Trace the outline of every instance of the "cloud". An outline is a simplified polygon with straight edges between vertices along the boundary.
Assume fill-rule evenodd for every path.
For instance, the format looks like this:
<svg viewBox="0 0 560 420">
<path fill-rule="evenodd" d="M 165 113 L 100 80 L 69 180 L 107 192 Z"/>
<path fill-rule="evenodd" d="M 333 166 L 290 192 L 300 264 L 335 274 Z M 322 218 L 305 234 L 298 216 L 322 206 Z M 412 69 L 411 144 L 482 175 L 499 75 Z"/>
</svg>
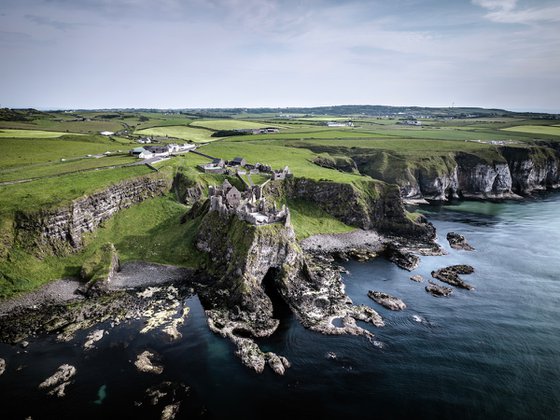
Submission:
<svg viewBox="0 0 560 420">
<path fill-rule="evenodd" d="M 560 6 L 551 6 L 521 9 L 517 8 L 517 0 L 472 0 L 472 3 L 488 10 L 490 12 L 485 15 L 485 19 L 498 23 L 505 23 L 528 24 L 540 22 L 560 22 Z"/>
<path fill-rule="evenodd" d="M 513 10 L 516 6 L 518 0 L 472 0 L 473 4 L 477 5 L 489 10 L 509 11 Z"/>
<path fill-rule="evenodd" d="M 53 20 L 49 18 L 43 16 L 39 16 L 30 14 L 25 14 L 25 18 L 36 24 L 41 25 L 52 27 L 58 30 L 65 31 L 75 26 L 70 23 Z"/>
</svg>

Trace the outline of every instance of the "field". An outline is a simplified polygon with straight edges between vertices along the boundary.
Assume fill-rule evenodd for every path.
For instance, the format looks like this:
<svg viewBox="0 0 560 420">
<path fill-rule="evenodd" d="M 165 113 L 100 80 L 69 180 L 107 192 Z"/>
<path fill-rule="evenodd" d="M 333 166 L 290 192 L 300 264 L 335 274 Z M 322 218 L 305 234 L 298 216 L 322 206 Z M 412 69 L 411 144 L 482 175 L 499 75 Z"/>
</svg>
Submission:
<svg viewBox="0 0 560 420">
<path fill-rule="evenodd" d="M 244 120 L 237 120 L 228 119 L 224 120 L 207 120 L 195 121 L 189 125 L 196 127 L 200 127 L 216 131 L 221 130 L 251 129 L 256 129 L 260 128 L 269 127 L 270 124 Z"/>
<path fill-rule="evenodd" d="M 138 162 L 138 160 L 128 155 L 116 155 L 114 156 L 104 156 L 100 158 L 91 157 L 89 158 L 80 158 L 67 160 L 41 163 L 6 169 L 0 169 L 0 182 L 20 180 L 45 177 L 60 176 L 75 172 L 102 168 L 107 167 L 125 165 Z"/>
<path fill-rule="evenodd" d="M 197 143 L 214 141 L 217 138 L 211 137 L 212 131 L 204 129 L 187 126 L 180 126 L 172 125 L 174 126 L 156 127 L 138 130 L 134 133 L 147 136 L 171 137 L 185 140 L 189 140 Z"/>
<path fill-rule="evenodd" d="M 3 152 L 0 155 L 0 170 L 47 162 L 58 162 L 62 159 L 69 159 L 83 157 L 89 154 L 93 155 L 103 153 L 107 151 L 118 153 L 118 150 L 126 151 L 127 147 L 117 143 L 90 141 L 69 141 L 57 139 L 26 139 L 0 138 L 0 146 Z"/>
<path fill-rule="evenodd" d="M 7 129 L 0 129 L 0 138 L 33 138 L 37 139 L 42 138 L 56 138 L 69 134 L 64 132 L 33 130 Z"/>
<path fill-rule="evenodd" d="M 24 122 L 0 121 L 0 129 L 10 128 L 28 130 L 53 131 L 63 131 L 69 133 L 73 133 L 94 134 L 103 131 L 111 131 L 115 132 L 125 128 L 123 124 L 115 121 L 85 121 L 64 120 L 56 119 L 38 119 L 31 122 Z"/>
<path fill-rule="evenodd" d="M 502 130 L 507 131 L 524 133 L 535 134 L 542 134 L 547 135 L 560 136 L 560 126 L 547 126 L 525 125 L 521 126 L 516 126 L 508 128 L 505 128 Z"/>
<path fill-rule="evenodd" d="M 291 147 L 285 147 L 280 144 L 275 144 L 267 142 L 254 142 L 249 143 L 245 142 L 223 142 L 211 143 L 203 148 L 204 153 L 225 159 L 230 160 L 238 156 L 243 156 L 249 163 L 265 163 L 272 166 L 275 169 L 280 169 L 288 165 L 292 172 L 298 176 L 317 180 L 324 179 L 343 182 L 351 182 L 361 179 L 360 175 L 348 174 L 333 170 L 320 167 L 313 163 L 316 154 L 307 149 Z"/>
</svg>

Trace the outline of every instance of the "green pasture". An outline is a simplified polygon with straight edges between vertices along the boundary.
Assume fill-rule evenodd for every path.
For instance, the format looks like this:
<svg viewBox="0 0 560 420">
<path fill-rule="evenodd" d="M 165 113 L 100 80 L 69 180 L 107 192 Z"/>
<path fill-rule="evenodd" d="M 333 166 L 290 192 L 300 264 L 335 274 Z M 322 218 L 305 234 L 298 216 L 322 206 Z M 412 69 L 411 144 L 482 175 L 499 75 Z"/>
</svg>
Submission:
<svg viewBox="0 0 560 420">
<path fill-rule="evenodd" d="M 69 134 L 65 132 L 62 132 L 37 130 L 11 129 L 0 129 L 0 138 L 33 138 L 37 139 L 46 138 L 56 138 Z"/>
<path fill-rule="evenodd" d="M 64 119 L 37 119 L 30 122 L 20 121 L 0 121 L 0 130 L 12 129 L 65 132 L 66 134 L 71 133 L 95 134 L 103 131 L 111 131 L 115 132 L 124 129 L 124 125 L 117 121 L 98 121 L 94 120 L 88 121 L 71 121 Z"/>
<path fill-rule="evenodd" d="M 256 129 L 260 128 L 269 127 L 271 124 L 267 124 L 253 121 L 243 120 L 223 119 L 225 120 L 199 120 L 195 121 L 190 124 L 191 127 L 200 127 L 215 131 L 224 130 L 249 129 Z"/>
<path fill-rule="evenodd" d="M 120 150 L 124 152 L 128 151 L 128 147 L 118 143 L 95 141 L 67 141 L 60 138 L 49 139 L 5 138 L 0 138 L 0 146 L 3 150 L 0 154 L 0 170 L 34 164 L 49 162 L 58 162 L 62 159 L 69 159 L 83 157 L 88 154 L 93 155 L 103 153 L 107 151 L 116 152 Z"/>
<path fill-rule="evenodd" d="M 540 135 L 547 135 L 560 136 L 560 126 L 548 126 L 526 125 L 522 125 L 520 126 L 516 126 L 508 128 L 504 128 L 503 131 L 524 133 Z"/>
<path fill-rule="evenodd" d="M 263 134 L 247 136 L 238 136 L 228 137 L 227 142 L 242 141 L 269 140 L 278 139 L 286 140 L 291 139 L 295 140 L 318 139 L 339 139 L 362 138 L 373 138 L 386 137 L 386 136 L 367 131 L 348 128 L 349 129 L 333 128 L 316 128 L 308 128 L 296 129 L 284 132 L 267 134 Z"/>
<path fill-rule="evenodd" d="M 73 172 L 89 170 L 133 163 L 138 160 L 128 155 L 112 155 L 99 158 L 89 157 L 91 158 L 79 158 L 63 161 L 44 162 L 31 165 L 27 165 L 18 167 L 11 167 L 7 169 L 0 168 L 0 182 L 20 180 L 34 178 L 53 176 L 62 176 Z"/>
<path fill-rule="evenodd" d="M 154 127 L 135 131 L 135 134 L 150 136 L 170 137 L 185 140 L 189 140 L 195 142 L 209 142 L 217 139 L 211 136 L 212 132 L 206 129 L 196 128 L 189 126 L 178 126 L 170 126 Z"/>
<path fill-rule="evenodd" d="M 235 142 L 224 141 L 212 143 L 204 147 L 203 152 L 207 154 L 227 160 L 231 160 L 238 156 L 243 157 L 250 163 L 264 163 L 272 166 L 273 169 L 281 169 L 288 165 L 296 177 L 304 177 L 317 180 L 323 179 L 341 182 L 352 182 L 362 178 L 358 175 L 343 173 L 338 171 L 320 167 L 312 163 L 317 154 L 303 148 L 287 147 L 281 144 L 275 144 L 271 142 Z"/>
</svg>

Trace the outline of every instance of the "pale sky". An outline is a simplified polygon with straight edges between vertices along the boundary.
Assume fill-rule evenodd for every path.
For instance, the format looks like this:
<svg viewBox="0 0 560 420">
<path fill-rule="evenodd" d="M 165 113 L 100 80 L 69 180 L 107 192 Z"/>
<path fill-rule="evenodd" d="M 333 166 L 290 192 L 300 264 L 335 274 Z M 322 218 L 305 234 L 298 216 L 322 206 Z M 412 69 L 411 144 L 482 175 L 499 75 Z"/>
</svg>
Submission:
<svg viewBox="0 0 560 420">
<path fill-rule="evenodd" d="M 0 0 L 0 107 L 30 107 L 67 109 L 145 107 L 154 108 L 273 107 L 360 104 L 494 107 L 517 110 L 547 110 L 560 113 L 560 2 L 543 0 L 354 0 L 348 1 L 316 0 Z"/>
</svg>

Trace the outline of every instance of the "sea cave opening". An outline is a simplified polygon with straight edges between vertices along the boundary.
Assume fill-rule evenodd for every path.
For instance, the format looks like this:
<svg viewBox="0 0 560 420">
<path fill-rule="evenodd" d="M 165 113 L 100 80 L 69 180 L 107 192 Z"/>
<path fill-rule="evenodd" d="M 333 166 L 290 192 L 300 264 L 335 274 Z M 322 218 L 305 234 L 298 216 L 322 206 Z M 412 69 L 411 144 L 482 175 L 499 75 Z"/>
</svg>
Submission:
<svg viewBox="0 0 560 420">
<path fill-rule="evenodd" d="M 278 283 L 279 269 L 274 267 L 271 267 L 263 278 L 262 285 L 264 291 L 271 301 L 273 306 L 273 317 L 279 320 L 281 324 L 292 316 L 292 312 L 288 304 L 284 300 L 279 291 Z"/>
</svg>

